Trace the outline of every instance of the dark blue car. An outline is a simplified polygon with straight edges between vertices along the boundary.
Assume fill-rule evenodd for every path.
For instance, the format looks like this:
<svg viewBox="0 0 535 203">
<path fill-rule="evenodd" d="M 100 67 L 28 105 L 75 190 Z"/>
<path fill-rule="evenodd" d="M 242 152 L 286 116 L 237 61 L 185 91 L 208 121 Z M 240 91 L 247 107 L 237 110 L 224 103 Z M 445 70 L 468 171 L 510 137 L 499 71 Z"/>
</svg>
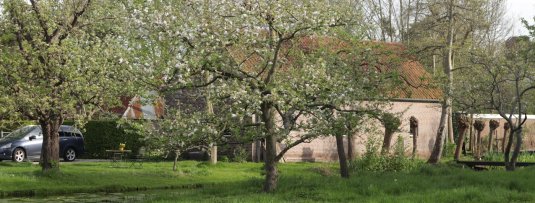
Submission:
<svg viewBox="0 0 535 203">
<path fill-rule="evenodd" d="M 30 126 L 25 126 L 14 131 L 5 137 L 0 138 L 0 160 L 12 160 L 16 162 L 21 162 L 26 159 L 31 160 L 39 160 L 41 155 L 41 151 L 43 139 L 43 135 L 40 126 L 34 125 L 28 125 Z M 59 131 L 59 136 L 60 156 L 66 161 L 74 161 L 77 157 L 79 155 L 84 153 L 84 139 L 82 133 L 76 128 L 71 126 L 61 125 Z"/>
</svg>

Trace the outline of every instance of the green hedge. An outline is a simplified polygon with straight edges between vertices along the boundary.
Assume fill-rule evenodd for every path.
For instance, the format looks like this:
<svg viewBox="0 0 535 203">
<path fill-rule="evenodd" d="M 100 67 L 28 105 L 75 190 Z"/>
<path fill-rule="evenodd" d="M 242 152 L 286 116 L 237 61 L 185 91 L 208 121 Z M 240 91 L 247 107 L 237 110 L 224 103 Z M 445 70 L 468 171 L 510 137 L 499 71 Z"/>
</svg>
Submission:
<svg viewBox="0 0 535 203">
<path fill-rule="evenodd" d="M 107 158 L 110 156 L 104 151 L 111 149 L 118 149 L 120 143 L 126 143 L 126 150 L 131 150 L 136 153 L 140 147 L 143 146 L 142 135 L 138 134 L 130 133 L 125 132 L 124 130 L 117 127 L 118 125 L 116 120 L 97 120 L 95 121 L 89 121 L 85 126 L 84 136 L 86 153 L 82 156 L 85 158 Z"/>
</svg>

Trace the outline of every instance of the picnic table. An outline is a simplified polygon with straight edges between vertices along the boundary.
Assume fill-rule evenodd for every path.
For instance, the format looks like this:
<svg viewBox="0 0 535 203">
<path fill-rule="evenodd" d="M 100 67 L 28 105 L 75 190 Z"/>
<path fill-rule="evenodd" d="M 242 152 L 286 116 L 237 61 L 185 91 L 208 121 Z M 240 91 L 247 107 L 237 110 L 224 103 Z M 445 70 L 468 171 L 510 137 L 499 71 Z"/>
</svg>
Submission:
<svg viewBox="0 0 535 203">
<path fill-rule="evenodd" d="M 129 154 L 133 152 L 130 150 L 104 150 L 111 155 L 110 156 L 111 167 L 117 167 L 115 168 L 123 167 L 127 167 L 127 165 L 126 163 L 128 159 Z"/>
</svg>

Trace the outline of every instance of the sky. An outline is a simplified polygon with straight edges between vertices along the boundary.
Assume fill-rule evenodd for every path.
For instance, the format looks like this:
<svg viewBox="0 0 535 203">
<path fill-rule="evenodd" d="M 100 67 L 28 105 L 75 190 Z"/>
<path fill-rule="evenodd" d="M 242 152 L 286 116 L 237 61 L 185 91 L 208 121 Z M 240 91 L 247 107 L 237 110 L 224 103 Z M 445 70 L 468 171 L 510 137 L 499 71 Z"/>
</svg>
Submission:
<svg viewBox="0 0 535 203">
<path fill-rule="evenodd" d="M 523 26 L 519 19 L 523 18 L 529 20 L 530 24 L 534 24 L 533 19 L 535 16 L 535 0 L 507 0 L 507 16 L 513 24 L 513 26 L 511 35 L 515 36 L 518 35 L 526 35 L 530 33 L 526 30 Z"/>
</svg>

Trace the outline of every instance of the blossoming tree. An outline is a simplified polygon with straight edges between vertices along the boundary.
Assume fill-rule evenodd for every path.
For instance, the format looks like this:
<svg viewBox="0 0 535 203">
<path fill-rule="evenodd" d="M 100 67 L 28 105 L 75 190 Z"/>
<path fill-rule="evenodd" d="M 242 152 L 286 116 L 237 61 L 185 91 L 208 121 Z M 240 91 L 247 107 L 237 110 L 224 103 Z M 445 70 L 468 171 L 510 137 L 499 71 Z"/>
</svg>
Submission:
<svg viewBox="0 0 535 203">
<path fill-rule="evenodd" d="M 129 83 L 118 64 L 123 45 L 121 43 L 118 36 L 121 31 L 119 15 L 124 14 L 121 9 L 110 2 L 97 0 L 65 1 L 38 1 L 2 0 L 1 4 L 3 13 L 0 17 L 0 87 L 3 101 L 12 104 L 13 108 L 26 118 L 38 120 L 43 133 L 43 144 L 40 163 L 44 172 L 59 169 L 59 139 L 58 130 L 60 126 L 67 117 L 79 120 L 89 117 L 99 110 L 104 106 L 111 107 L 119 97 L 119 93 L 127 89 Z"/>
</svg>

